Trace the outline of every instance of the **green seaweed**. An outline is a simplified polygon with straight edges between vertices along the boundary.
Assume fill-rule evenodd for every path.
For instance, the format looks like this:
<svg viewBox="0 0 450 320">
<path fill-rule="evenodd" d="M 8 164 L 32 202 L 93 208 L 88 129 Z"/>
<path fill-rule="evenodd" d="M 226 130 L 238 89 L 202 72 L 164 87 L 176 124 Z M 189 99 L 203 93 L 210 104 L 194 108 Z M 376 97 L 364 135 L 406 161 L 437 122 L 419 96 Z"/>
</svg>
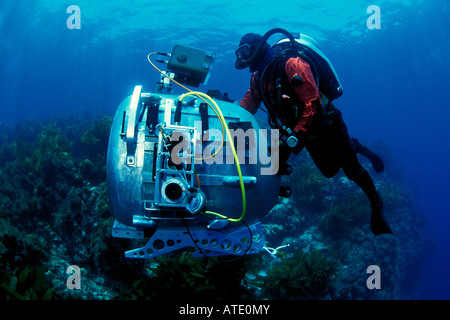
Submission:
<svg viewBox="0 0 450 320">
<path fill-rule="evenodd" d="M 69 161 L 72 143 L 61 133 L 61 129 L 54 124 L 50 124 L 43 128 L 38 137 L 37 142 L 37 147 L 35 153 L 35 169 L 38 173 L 44 166 L 43 162 L 48 161 L 48 157 L 57 158 L 63 161 Z"/>
<path fill-rule="evenodd" d="M 310 211 L 321 211 L 323 208 L 323 199 L 326 193 L 325 187 L 328 185 L 328 179 L 324 177 L 313 163 L 308 155 L 306 155 L 304 151 L 292 164 L 293 170 L 291 174 L 287 179 L 291 183 L 293 191 L 292 199 L 299 207 L 304 208 Z"/>
<path fill-rule="evenodd" d="M 323 213 L 323 219 L 320 225 L 321 231 L 327 236 L 335 240 L 347 235 L 349 230 L 353 228 L 363 228 L 369 224 L 371 211 L 369 201 L 365 195 L 361 192 L 355 192 L 353 193 L 345 194 L 342 198 L 337 201 L 331 203 L 330 209 Z"/>
<path fill-rule="evenodd" d="M 22 268 L 16 268 L 12 274 L 4 270 L 0 270 L 0 299 L 5 300 L 50 300 L 56 298 L 53 293 L 52 289 L 48 286 L 45 274 L 45 270 L 42 266 L 37 268 L 27 265 Z"/>
<path fill-rule="evenodd" d="M 192 299 L 213 300 L 232 299 L 253 298 L 252 293 L 243 283 L 246 272 L 254 268 L 259 260 L 258 256 L 248 256 L 240 258 L 231 262 L 221 261 L 217 261 L 205 258 L 195 258 L 191 257 L 192 252 L 187 251 L 176 257 L 162 257 L 157 259 L 157 264 L 152 264 L 148 269 L 150 274 L 134 282 L 133 287 L 133 292 L 126 296 L 127 299 L 164 299 L 181 300 Z M 125 297 L 121 296 L 121 300 Z"/>
<path fill-rule="evenodd" d="M 306 240 L 296 243 L 295 239 L 302 236 L 303 232 L 314 232 L 314 240 L 337 251 L 314 251 L 315 241 L 310 242 L 311 253 L 299 253 L 289 259 L 290 251 L 280 250 L 277 260 L 263 253 L 242 258 L 232 262 L 217 262 L 203 258 L 192 258 L 188 252 L 144 262 L 125 258 L 123 252 L 135 246 L 127 239 L 111 238 L 111 227 L 113 219 L 109 211 L 105 179 L 105 168 L 108 138 L 112 117 L 105 117 L 94 121 L 75 117 L 44 123 L 29 121 L 10 127 L 0 124 L 0 247 L 0 299 L 43 299 L 59 297 L 73 299 L 57 273 L 44 271 L 43 265 L 52 268 L 67 268 L 67 263 L 80 265 L 83 269 L 84 292 L 78 292 L 79 299 L 102 299 L 103 290 L 117 293 L 116 299 L 194 299 L 198 300 L 225 299 L 276 299 L 373 298 L 373 292 L 356 289 L 350 270 L 356 264 L 368 265 L 378 260 L 384 266 L 393 263 L 388 272 L 384 271 L 386 282 L 392 284 L 395 290 L 382 292 L 389 298 L 395 298 L 408 277 L 395 274 L 396 270 L 414 269 L 422 257 L 423 236 L 420 227 L 419 215 L 412 210 L 413 202 L 407 188 L 383 175 L 375 175 L 374 180 L 383 198 L 387 215 L 392 225 L 403 232 L 396 234 L 400 241 L 394 242 L 381 237 L 373 247 L 369 228 L 370 206 L 367 198 L 352 185 L 345 183 L 342 188 L 335 188 L 336 180 L 323 177 L 306 152 L 302 152 L 292 163 L 294 171 L 289 177 L 283 177 L 293 189 L 293 194 L 277 212 L 272 224 L 282 223 L 282 229 L 274 228 L 273 242 L 278 244 L 292 236 L 292 247 L 304 244 Z M 349 267 L 339 269 L 340 278 L 334 288 L 336 269 L 333 259 Z M 267 271 L 267 276 L 248 277 L 248 272 L 257 275 Z M 45 285 L 43 275 L 51 282 L 51 290 Z M 348 232 L 365 228 L 367 232 Z M 98 281 L 102 286 L 87 286 Z"/>
<path fill-rule="evenodd" d="M 112 117 L 106 116 L 95 122 L 84 131 L 80 138 L 83 159 L 79 162 L 81 172 L 85 178 L 94 183 L 100 183 L 106 180 L 106 156 L 110 130 L 112 123 Z"/>
<path fill-rule="evenodd" d="M 264 279 L 262 290 L 264 294 L 269 296 L 269 299 L 280 299 L 284 300 L 301 299 L 315 299 L 324 298 L 329 292 L 331 282 L 336 272 L 335 264 L 327 260 L 327 258 L 318 251 L 314 251 L 309 253 L 298 252 L 293 257 L 283 260 L 268 271 L 267 275 Z"/>
</svg>

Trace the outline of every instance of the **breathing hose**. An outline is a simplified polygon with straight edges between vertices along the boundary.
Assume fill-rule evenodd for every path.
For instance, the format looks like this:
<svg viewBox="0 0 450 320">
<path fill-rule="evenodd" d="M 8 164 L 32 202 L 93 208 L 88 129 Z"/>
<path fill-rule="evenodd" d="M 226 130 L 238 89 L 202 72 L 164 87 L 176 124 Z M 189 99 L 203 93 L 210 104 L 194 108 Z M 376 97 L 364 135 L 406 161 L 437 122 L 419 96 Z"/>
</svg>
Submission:
<svg viewBox="0 0 450 320">
<path fill-rule="evenodd" d="M 272 35 L 277 33 L 281 33 L 287 36 L 292 46 L 295 46 L 296 42 L 292 34 L 285 30 L 281 28 L 275 28 L 266 32 L 261 39 L 258 44 L 252 55 L 248 58 L 248 60 L 249 66 L 259 53 L 259 52 L 263 47 L 266 42 Z"/>
</svg>

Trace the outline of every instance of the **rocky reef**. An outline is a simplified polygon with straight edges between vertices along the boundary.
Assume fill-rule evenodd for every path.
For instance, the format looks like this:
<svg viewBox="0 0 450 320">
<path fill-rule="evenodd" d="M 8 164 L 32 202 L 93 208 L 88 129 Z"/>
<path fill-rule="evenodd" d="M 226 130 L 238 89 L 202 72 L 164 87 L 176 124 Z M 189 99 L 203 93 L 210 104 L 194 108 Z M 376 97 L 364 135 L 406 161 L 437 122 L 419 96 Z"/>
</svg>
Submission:
<svg viewBox="0 0 450 320">
<path fill-rule="evenodd" d="M 369 228 L 370 204 L 356 185 L 341 175 L 329 180 L 320 174 L 305 151 L 291 161 L 294 173 L 282 179 L 294 189 L 291 198 L 283 199 L 262 219 L 268 244 L 279 250 L 235 259 L 191 258 L 189 252 L 166 256 L 150 261 L 124 259 L 123 252 L 137 245 L 132 241 L 110 237 L 113 218 L 109 211 L 105 179 L 106 150 L 112 118 L 108 116 L 94 120 L 72 117 L 43 122 L 26 121 L 11 127 L 0 123 L 0 291 L 0 299 L 17 300 L 77 299 L 88 300 L 189 298 L 220 300 L 232 298 L 293 300 L 304 299 L 405 299 L 414 298 L 414 287 L 408 279 L 417 271 L 424 253 L 423 218 L 414 208 L 413 200 L 407 187 L 388 172 L 375 174 L 368 163 L 363 163 L 371 173 L 383 198 L 387 217 L 395 235 L 372 236 Z M 66 271 L 69 265 L 78 265 L 81 269 L 81 285 L 79 290 L 68 290 L 66 282 L 69 276 Z M 367 268 L 375 264 L 381 271 L 381 289 L 370 289 L 365 285 L 368 278 Z"/>
</svg>

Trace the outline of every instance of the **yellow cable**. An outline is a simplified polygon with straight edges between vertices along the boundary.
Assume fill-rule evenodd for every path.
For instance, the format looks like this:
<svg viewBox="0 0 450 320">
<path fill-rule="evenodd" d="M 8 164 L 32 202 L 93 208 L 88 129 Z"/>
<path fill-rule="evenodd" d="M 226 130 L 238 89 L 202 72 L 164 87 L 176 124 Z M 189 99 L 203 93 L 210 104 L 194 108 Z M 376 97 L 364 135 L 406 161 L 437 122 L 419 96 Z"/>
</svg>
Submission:
<svg viewBox="0 0 450 320">
<path fill-rule="evenodd" d="M 246 212 L 246 199 L 245 188 L 239 161 L 237 155 L 233 140 L 230 132 L 225 120 L 224 116 L 216 102 L 209 96 L 201 92 L 195 92 L 186 87 L 167 75 L 162 71 L 154 65 L 150 59 L 150 56 L 158 53 L 154 52 L 148 55 L 147 58 L 149 62 L 156 70 L 169 79 L 181 87 L 188 91 L 188 93 L 182 95 L 179 100 L 182 101 L 186 96 L 191 95 L 195 95 L 208 104 L 217 116 L 222 127 L 222 141 L 220 147 L 217 152 L 205 159 L 213 158 L 220 150 L 223 146 L 224 141 L 225 137 L 224 130 L 228 137 L 230 145 L 236 165 L 238 173 L 241 191 L 243 205 L 242 210 L 241 216 L 238 218 L 230 218 L 224 215 L 215 212 L 209 211 L 204 212 L 227 220 L 231 222 L 238 222 L 242 221 L 245 216 Z M 210 101 L 212 105 L 207 101 L 206 102 L 205 98 Z M 201 160 L 206 160 L 202 158 Z"/>
<path fill-rule="evenodd" d="M 220 144 L 219 147 L 215 153 L 206 158 L 195 158 L 194 160 L 204 161 L 214 157 L 219 153 L 222 148 L 224 143 L 225 133 L 224 126 L 220 118 L 218 113 L 210 103 L 200 96 L 196 95 L 207 104 L 213 111 L 216 115 L 220 122 L 222 130 L 222 139 Z M 158 54 L 157 52 L 153 52 L 149 54 L 148 54 L 147 58 L 150 64 L 160 73 L 171 81 L 172 81 L 181 87 L 189 92 L 194 92 L 185 86 L 175 80 L 166 74 L 161 70 L 151 61 L 150 56 L 154 54 Z"/>
<path fill-rule="evenodd" d="M 237 155 L 232 136 L 230 132 L 220 108 L 217 104 L 212 98 L 205 94 L 201 92 L 190 92 L 185 94 L 180 97 L 180 101 L 184 99 L 187 95 L 194 95 L 201 96 L 209 100 L 214 106 L 217 110 L 220 117 L 219 119 L 223 124 L 225 128 L 226 133 L 228 137 L 230 145 L 233 155 L 238 173 L 241 190 L 243 205 L 242 213 L 239 219 L 226 217 L 226 216 L 211 211 L 207 211 L 204 213 L 214 215 L 232 222 L 237 222 L 241 221 L 244 217 L 246 212 L 246 200 L 245 189 L 241 170 L 239 161 Z"/>
</svg>

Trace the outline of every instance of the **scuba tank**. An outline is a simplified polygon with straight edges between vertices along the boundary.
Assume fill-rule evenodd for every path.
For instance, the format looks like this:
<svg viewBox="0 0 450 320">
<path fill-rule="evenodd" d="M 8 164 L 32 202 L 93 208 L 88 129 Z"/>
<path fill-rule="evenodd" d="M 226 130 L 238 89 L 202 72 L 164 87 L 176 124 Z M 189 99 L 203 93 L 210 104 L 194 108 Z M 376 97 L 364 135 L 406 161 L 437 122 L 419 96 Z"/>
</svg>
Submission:
<svg viewBox="0 0 450 320">
<path fill-rule="evenodd" d="M 329 100 L 332 101 L 342 96 L 343 92 L 341 84 L 336 72 L 333 66 L 329 60 L 324 54 L 316 41 L 312 38 L 306 35 L 297 33 L 299 34 L 291 34 L 295 40 L 295 44 L 288 38 L 284 38 L 280 40 L 272 47 L 273 55 L 276 56 L 283 56 L 287 58 L 289 57 L 298 56 L 304 60 L 309 64 L 315 75 L 320 92 Z"/>
<path fill-rule="evenodd" d="M 343 93 L 341 84 L 334 67 L 322 51 L 316 41 L 307 35 L 299 34 L 292 34 L 281 28 L 276 28 L 266 32 L 251 56 L 245 60 L 239 61 L 241 66 L 249 66 L 262 49 L 268 38 L 277 33 L 282 33 L 285 37 L 272 46 L 273 60 L 263 71 L 259 79 L 259 85 L 262 99 L 268 110 L 269 118 L 272 127 L 279 128 L 283 140 L 292 148 L 296 148 L 298 140 L 289 125 L 284 123 L 286 120 L 275 110 L 274 105 L 280 105 L 282 88 L 281 78 L 277 79 L 274 78 L 273 88 L 275 88 L 275 92 L 272 96 L 272 103 L 270 103 L 264 93 L 262 86 L 262 80 L 270 64 L 272 69 L 269 73 L 277 72 L 276 69 L 284 70 L 284 62 L 293 57 L 299 57 L 307 63 L 310 67 L 322 98 L 325 97 L 324 113 L 327 113 L 328 107 L 331 101 L 340 97 Z M 301 77 L 295 80 L 300 86 L 302 81 Z"/>
<path fill-rule="evenodd" d="M 242 69 L 251 65 L 259 54 L 259 51 L 263 49 L 268 39 L 273 35 L 277 33 L 282 33 L 285 37 L 272 46 L 272 53 L 275 58 L 280 57 L 287 58 L 299 56 L 309 64 L 316 79 L 317 85 L 321 93 L 330 101 L 339 98 L 343 93 L 341 83 L 333 66 L 329 60 L 322 51 L 316 41 L 312 38 L 306 35 L 297 33 L 292 34 L 285 30 L 280 28 L 274 28 L 265 33 L 258 45 L 251 55 L 245 59 L 237 60 L 238 69 Z"/>
</svg>

